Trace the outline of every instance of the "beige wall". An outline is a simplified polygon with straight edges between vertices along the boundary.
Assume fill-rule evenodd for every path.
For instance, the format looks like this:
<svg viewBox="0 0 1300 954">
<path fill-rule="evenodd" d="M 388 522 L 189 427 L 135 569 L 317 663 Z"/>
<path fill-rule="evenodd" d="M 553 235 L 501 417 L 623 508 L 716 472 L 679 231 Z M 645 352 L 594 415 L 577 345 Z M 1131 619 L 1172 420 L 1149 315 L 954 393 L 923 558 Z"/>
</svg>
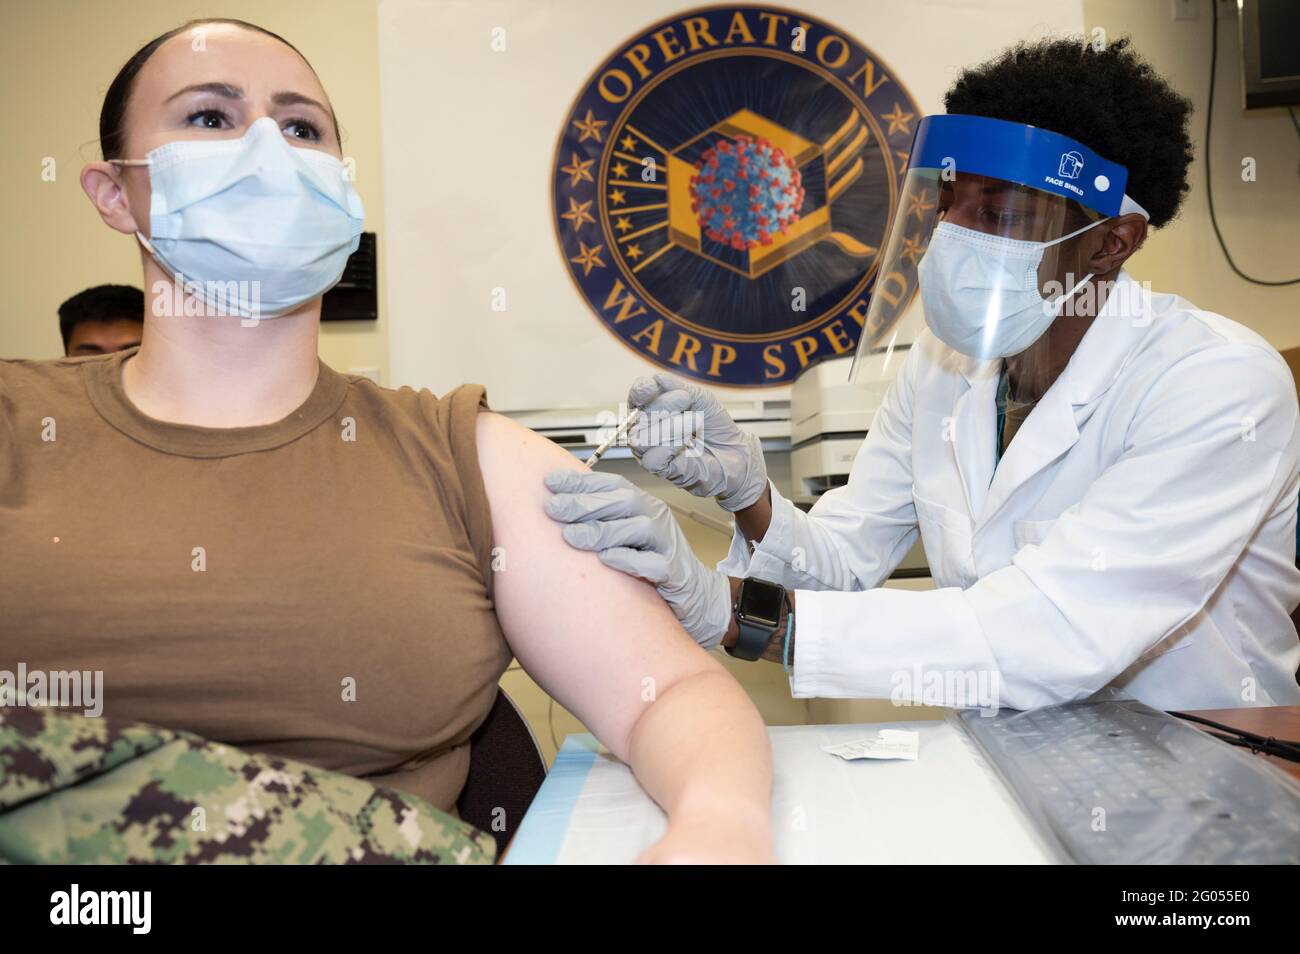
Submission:
<svg viewBox="0 0 1300 954">
<path fill-rule="evenodd" d="M 128 4 L 78 0 L 6 3 L 0 41 L 0 122 L 5 142 L 0 158 L 8 225 L 0 239 L 0 273 L 8 299 L 0 314 L 0 356 L 45 358 L 61 353 L 55 310 L 64 297 L 98 282 L 140 283 L 139 256 L 134 242 L 102 226 L 76 182 L 82 163 L 97 158 L 97 117 L 103 93 L 119 66 L 144 42 L 187 18 L 216 9 L 228 16 L 249 19 L 290 39 L 315 66 L 343 124 L 345 153 L 355 158 L 368 229 L 378 232 L 381 261 L 380 312 L 383 316 L 383 196 L 376 15 L 377 0 L 227 0 L 215 8 L 161 0 L 133 0 Z M 1263 277 L 1300 275 L 1297 135 L 1282 110 L 1242 114 L 1234 25 L 1224 22 L 1221 35 L 1215 140 L 1216 194 L 1222 227 L 1240 265 Z M 1203 164 L 1192 169 L 1193 191 L 1178 222 L 1157 233 L 1131 264 L 1134 275 L 1253 327 L 1281 349 L 1300 345 L 1300 288 L 1269 289 L 1248 285 L 1231 274 L 1208 227 Z M 1083 0 L 1085 21 L 1114 35 L 1131 32 L 1139 50 L 1200 108 L 1205 104 L 1208 77 L 1210 0 L 1201 0 L 1199 20 L 1175 23 L 1168 0 Z M 744 682 L 770 723 L 884 720 L 900 716 L 885 703 L 792 700 L 778 667 L 725 662 Z M 322 334 L 322 357 L 335 368 L 379 367 L 389 385 L 385 322 L 326 325 Z M 527 713 L 548 755 L 552 753 L 546 697 L 519 671 L 502 680 Z M 684 525 L 702 559 L 715 561 L 725 552 L 725 537 L 688 521 Z M 1242 156 L 1258 161 L 1258 182 L 1242 183 L 1238 174 Z M 555 721 L 560 739 L 578 725 L 562 710 Z M 41 180 L 45 156 L 58 162 L 55 182 Z M 1200 149 L 1205 126 L 1198 115 L 1193 136 Z M 609 466 L 636 475 L 629 465 L 614 461 Z M 904 717 L 934 714 L 909 710 Z"/>
<path fill-rule="evenodd" d="M 1300 284 L 1280 289 L 1248 284 L 1232 273 L 1212 232 L 1207 206 L 1204 155 L 1205 113 L 1209 87 L 1211 0 L 1198 0 L 1198 19 L 1175 22 L 1170 0 L 1083 0 L 1087 27 L 1102 27 L 1110 38 L 1129 33 L 1137 50 L 1196 106 L 1192 131 L 1197 157 L 1191 169 L 1191 189 L 1178 220 L 1151 234 L 1146 247 L 1133 258 L 1129 267 L 1135 278 L 1150 281 L 1155 290 L 1176 292 L 1203 308 L 1216 311 L 1256 330 L 1280 350 L 1300 345 Z M 1216 76 L 1211 158 L 1217 219 L 1237 266 L 1253 277 L 1273 280 L 1300 277 L 1300 138 L 1283 108 L 1242 111 L 1239 46 L 1234 2 L 1219 2 L 1219 53 Z M 1251 156 L 1257 160 L 1257 181 L 1241 181 L 1242 158 Z"/>
</svg>

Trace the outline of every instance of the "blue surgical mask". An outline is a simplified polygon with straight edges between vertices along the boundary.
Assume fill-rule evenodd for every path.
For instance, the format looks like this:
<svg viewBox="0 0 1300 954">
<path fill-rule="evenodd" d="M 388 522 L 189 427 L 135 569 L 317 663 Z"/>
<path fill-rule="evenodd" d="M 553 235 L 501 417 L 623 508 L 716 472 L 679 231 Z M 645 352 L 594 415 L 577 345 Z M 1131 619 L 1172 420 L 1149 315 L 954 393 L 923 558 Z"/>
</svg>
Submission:
<svg viewBox="0 0 1300 954">
<path fill-rule="evenodd" d="M 187 293 L 203 299 L 209 307 L 243 318 L 274 318 L 291 311 L 333 287 L 341 277 L 348 257 L 357 249 L 364 216 L 362 202 L 346 176 L 343 162 L 328 153 L 289 145 L 274 118 L 261 117 L 238 139 L 173 141 L 151 151 L 145 160 L 112 160 L 123 165 L 148 165 L 151 186 L 150 237 L 136 233 L 141 244 Z"/>
<path fill-rule="evenodd" d="M 921 296 L 927 325 L 939 339 L 962 354 L 983 359 L 1012 356 L 1023 351 L 1045 333 L 1064 303 L 1093 276 L 1090 272 L 1070 290 L 1053 301 L 1044 300 L 1039 290 L 1038 269 L 1046 249 L 1107 221 L 1102 219 L 1050 242 L 1019 241 L 984 233 L 945 222 L 938 223 L 918 267 Z"/>
</svg>

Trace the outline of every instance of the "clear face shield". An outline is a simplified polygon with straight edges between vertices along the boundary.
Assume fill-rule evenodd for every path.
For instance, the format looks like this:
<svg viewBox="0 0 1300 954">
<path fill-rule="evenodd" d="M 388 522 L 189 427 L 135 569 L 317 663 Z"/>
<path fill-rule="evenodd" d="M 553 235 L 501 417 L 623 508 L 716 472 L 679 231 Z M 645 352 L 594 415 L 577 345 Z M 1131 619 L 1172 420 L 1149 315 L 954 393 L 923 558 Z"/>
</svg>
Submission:
<svg viewBox="0 0 1300 954">
<path fill-rule="evenodd" d="M 1067 138 L 1034 127 L 970 116 L 931 116 L 919 124 L 898 209 L 889 234 L 850 376 L 855 383 L 892 378 L 907 348 L 927 326 L 943 342 L 960 353 L 980 359 L 1006 358 L 1027 390 L 1053 366 L 1051 346 L 1068 347 L 1065 338 L 1045 334 L 1055 321 L 1096 314 L 1080 294 L 1091 288 L 1082 236 L 1114 215 L 1140 209 L 1122 194 L 1127 172 Z"/>
</svg>

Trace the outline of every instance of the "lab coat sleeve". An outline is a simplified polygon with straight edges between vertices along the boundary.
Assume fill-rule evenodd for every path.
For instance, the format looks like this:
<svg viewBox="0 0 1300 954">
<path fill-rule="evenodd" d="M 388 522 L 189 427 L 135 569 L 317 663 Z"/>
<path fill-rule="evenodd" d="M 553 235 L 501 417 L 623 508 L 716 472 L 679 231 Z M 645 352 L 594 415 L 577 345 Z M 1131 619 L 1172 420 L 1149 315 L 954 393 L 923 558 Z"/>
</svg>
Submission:
<svg viewBox="0 0 1300 954">
<path fill-rule="evenodd" d="M 933 591 L 876 590 L 864 593 L 797 593 L 792 693 L 798 697 L 915 697 L 917 676 L 942 691 L 944 705 L 984 705 L 956 695 L 979 679 L 998 687 L 996 704 L 1021 710 L 1086 697 L 1111 681 L 1163 639 L 1178 640 L 1182 626 L 1209 601 L 1270 508 L 1290 492 L 1298 466 L 1296 397 L 1292 377 L 1276 355 L 1246 344 L 1230 344 L 1192 354 L 1166 370 L 1142 398 L 1125 436 L 1123 453 L 1052 526 L 1039 544 L 1021 547 L 1010 564 L 983 577 L 968 589 L 946 588 Z"/>
<path fill-rule="evenodd" d="M 729 555 L 716 567 L 731 577 L 757 576 L 797 590 L 863 590 L 879 585 L 901 561 L 918 537 L 917 521 L 912 494 L 911 455 L 911 409 L 917 351 L 910 350 L 874 418 L 867 435 L 854 460 L 848 483 L 823 495 L 808 513 L 783 497 L 769 480 L 773 518 L 763 539 L 750 554 L 748 543 L 738 528 L 734 530 Z"/>
</svg>

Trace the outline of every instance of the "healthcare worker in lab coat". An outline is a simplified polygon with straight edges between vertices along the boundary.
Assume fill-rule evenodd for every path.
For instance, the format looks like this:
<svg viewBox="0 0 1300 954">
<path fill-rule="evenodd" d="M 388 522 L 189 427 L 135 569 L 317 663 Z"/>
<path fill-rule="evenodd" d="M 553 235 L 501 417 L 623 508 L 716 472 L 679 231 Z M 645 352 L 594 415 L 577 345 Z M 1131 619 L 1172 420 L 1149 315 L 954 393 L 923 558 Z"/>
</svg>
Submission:
<svg viewBox="0 0 1300 954">
<path fill-rule="evenodd" d="M 628 401 L 645 410 L 629 440 L 642 467 L 736 514 L 731 552 L 715 571 L 697 561 L 665 505 L 614 474 L 554 472 L 548 509 L 571 545 L 597 551 L 606 563 L 653 582 L 700 645 L 786 664 L 794 696 L 891 698 L 895 701 L 1028 708 L 1081 698 L 1108 686 L 1163 709 L 1300 703 L 1300 644 L 1289 615 L 1300 600 L 1300 574 L 1294 562 L 1300 442 L 1294 380 L 1276 351 L 1249 329 L 1173 295 L 1151 293 L 1122 268 L 1153 227 L 1171 220 L 1186 189 L 1189 106 L 1121 42 L 1101 51 L 1065 39 L 1019 48 L 960 76 L 945 102 L 949 112 L 919 122 L 898 207 L 884 250 L 853 373 L 858 381 L 892 378 L 847 480 L 804 514 L 768 481 L 758 439 L 740 430 L 710 392 L 664 373 L 635 382 Z M 881 587 L 920 534 L 936 589 L 923 591 Z M 912 287 L 919 287 L 920 309 L 906 307 Z"/>
</svg>

